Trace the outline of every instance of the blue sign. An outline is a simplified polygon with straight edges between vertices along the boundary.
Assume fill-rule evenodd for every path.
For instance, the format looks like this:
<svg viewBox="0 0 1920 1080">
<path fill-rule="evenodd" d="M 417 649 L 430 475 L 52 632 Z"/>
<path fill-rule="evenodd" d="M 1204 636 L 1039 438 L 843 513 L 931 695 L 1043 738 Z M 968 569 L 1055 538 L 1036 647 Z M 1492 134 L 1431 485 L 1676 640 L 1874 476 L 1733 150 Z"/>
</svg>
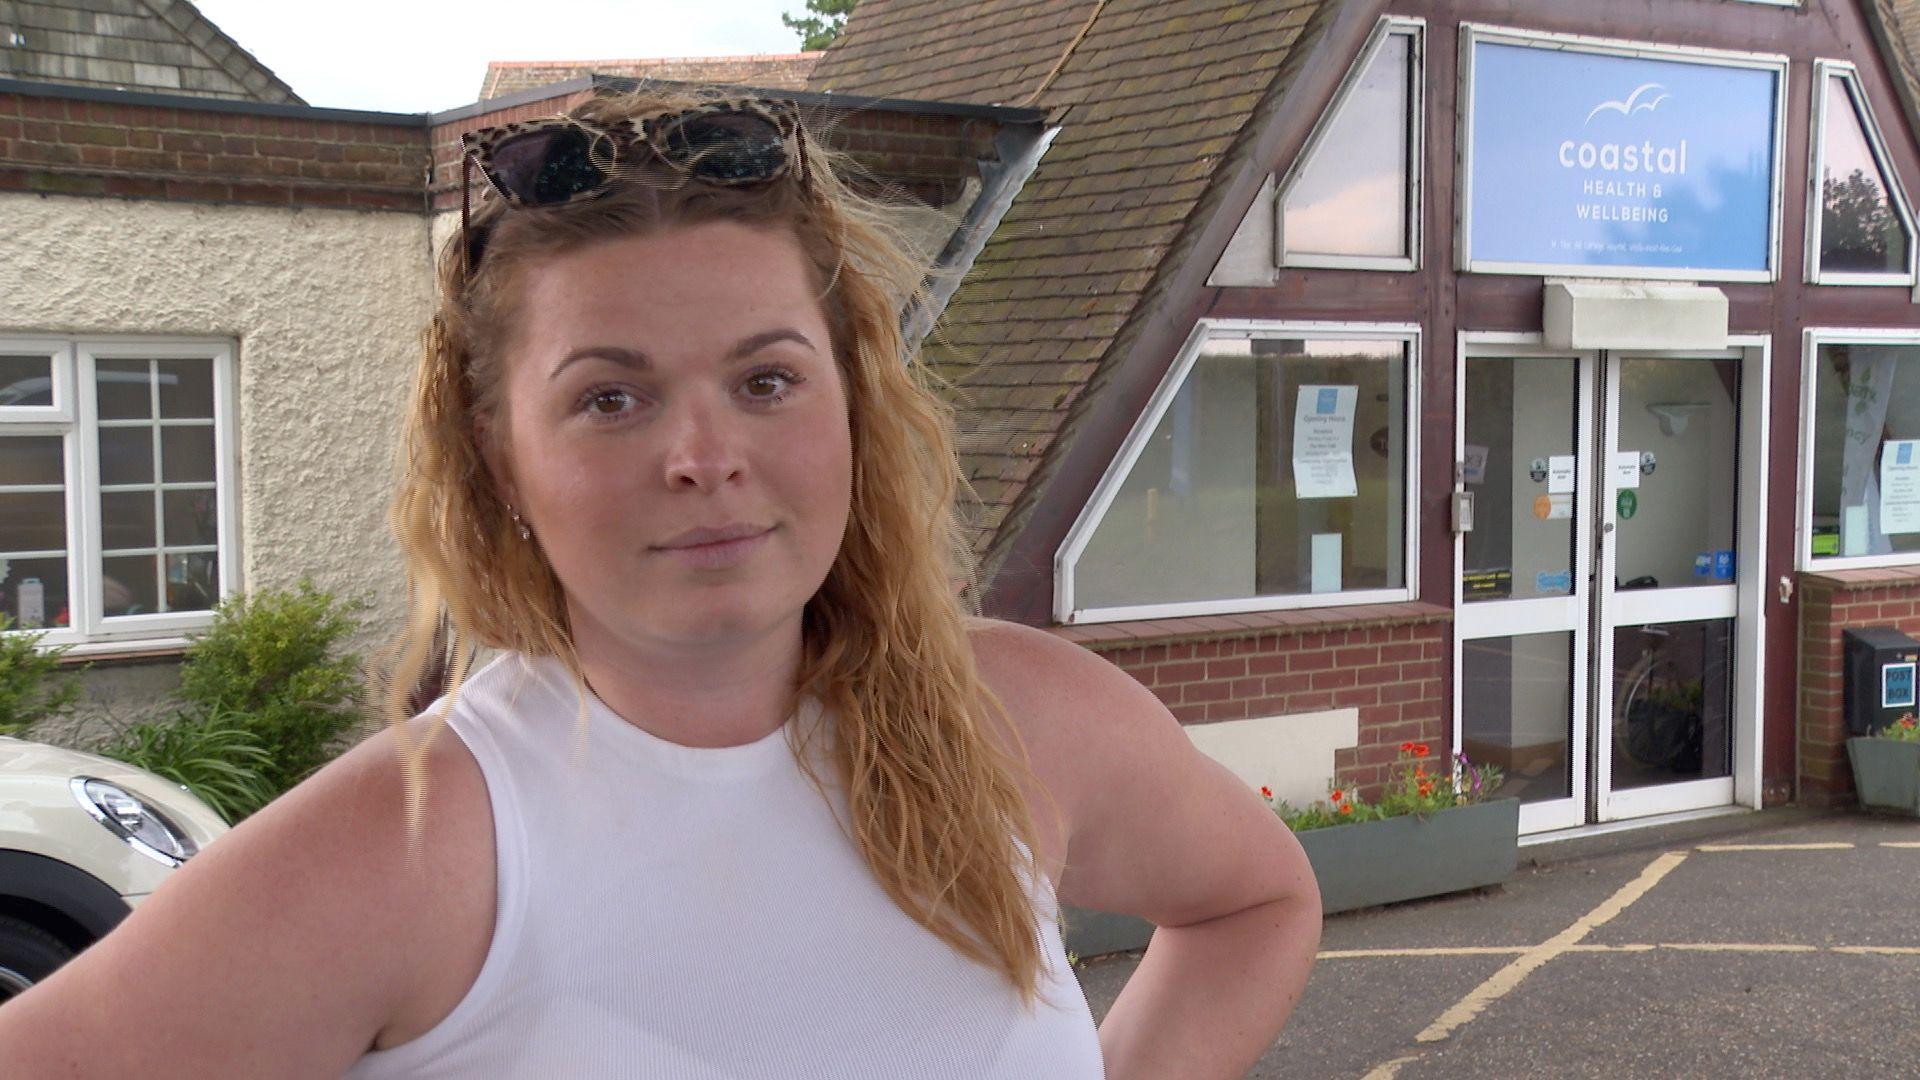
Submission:
<svg viewBox="0 0 1920 1080">
<path fill-rule="evenodd" d="M 1536 591 L 1542 593 L 1563 593 L 1570 592 L 1572 587 L 1571 572 L 1565 571 L 1551 573 L 1541 572 L 1536 574 Z"/>
<path fill-rule="evenodd" d="M 1732 580 L 1734 576 L 1734 551 L 1723 549 L 1714 552 L 1713 577 L 1717 580 Z"/>
<path fill-rule="evenodd" d="M 1883 665 L 1882 708 L 1912 708 L 1916 701 L 1915 679 L 1916 663 Z"/>
<path fill-rule="evenodd" d="M 1317 394 L 1315 411 L 1317 415 L 1331 415 L 1337 411 L 1338 387 L 1326 387 L 1319 390 Z"/>
<path fill-rule="evenodd" d="M 1915 442 L 1911 440 L 1899 442 L 1896 454 L 1896 464 L 1903 465 L 1912 464 Z"/>
<path fill-rule="evenodd" d="M 1469 256 L 1476 269 L 1495 264 L 1764 274 L 1769 270 L 1779 70 L 1674 59 L 1653 59 L 1478 40 L 1473 45 Z"/>
<path fill-rule="evenodd" d="M 1715 558 L 1713 552 L 1703 552 L 1696 555 L 1693 564 L 1693 576 L 1698 577 L 1710 577 L 1713 573 Z"/>
</svg>

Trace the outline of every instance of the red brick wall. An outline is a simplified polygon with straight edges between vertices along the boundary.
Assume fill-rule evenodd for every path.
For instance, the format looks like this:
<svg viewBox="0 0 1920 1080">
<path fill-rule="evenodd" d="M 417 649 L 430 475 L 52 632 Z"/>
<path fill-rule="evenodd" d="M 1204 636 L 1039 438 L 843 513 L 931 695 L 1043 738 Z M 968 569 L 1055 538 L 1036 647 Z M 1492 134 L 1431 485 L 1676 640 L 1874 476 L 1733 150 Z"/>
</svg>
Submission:
<svg viewBox="0 0 1920 1080">
<path fill-rule="evenodd" d="M 1450 623 L 1446 609 L 1418 603 L 1057 628 L 1053 630 L 1105 657 L 1151 690 L 1183 724 L 1313 712 L 1349 707 L 1359 709 L 1359 744 L 1335 753 L 1336 776 L 1342 784 L 1359 786 L 1366 798 L 1376 797 L 1402 742 L 1426 742 L 1444 754 L 1451 738 L 1446 706 Z"/>
<path fill-rule="evenodd" d="M 1799 803 L 1814 806 L 1847 805 L 1855 800 L 1845 745 L 1847 734 L 1843 709 L 1843 630 L 1886 625 L 1920 638 L 1920 566 L 1802 574 L 1800 582 L 1800 657 L 1798 713 Z"/>
<path fill-rule="evenodd" d="M 424 126 L 302 116 L 293 117 L 0 92 L 0 190 L 77 195 L 289 206 L 322 206 L 419 212 L 423 210 L 427 144 Z"/>
</svg>

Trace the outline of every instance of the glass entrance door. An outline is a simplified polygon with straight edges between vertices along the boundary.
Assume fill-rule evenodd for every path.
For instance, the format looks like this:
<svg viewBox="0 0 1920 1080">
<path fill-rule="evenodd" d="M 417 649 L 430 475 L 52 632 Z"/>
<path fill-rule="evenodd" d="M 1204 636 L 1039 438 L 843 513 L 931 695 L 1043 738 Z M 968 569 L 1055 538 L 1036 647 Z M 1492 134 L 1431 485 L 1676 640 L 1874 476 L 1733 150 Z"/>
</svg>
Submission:
<svg viewBox="0 0 1920 1080">
<path fill-rule="evenodd" d="M 1462 364 L 1458 490 L 1471 498 L 1472 528 L 1459 534 L 1456 677 L 1459 748 L 1473 760 L 1497 763 L 1506 775 L 1503 793 L 1521 797 L 1523 833 L 1732 802 L 1740 398 L 1740 359 L 1722 357 L 1589 353 L 1468 356 Z"/>
</svg>

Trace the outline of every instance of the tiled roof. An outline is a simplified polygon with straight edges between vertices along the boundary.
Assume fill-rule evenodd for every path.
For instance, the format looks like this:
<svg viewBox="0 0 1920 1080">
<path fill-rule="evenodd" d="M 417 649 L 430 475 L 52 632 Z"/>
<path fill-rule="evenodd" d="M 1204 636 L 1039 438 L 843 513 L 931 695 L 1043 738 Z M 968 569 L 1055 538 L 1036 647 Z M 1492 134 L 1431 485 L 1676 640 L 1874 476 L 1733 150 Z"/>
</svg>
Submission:
<svg viewBox="0 0 1920 1080">
<path fill-rule="evenodd" d="M 0 3 L 0 27 L 7 39 L 0 51 L 0 78 L 284 104 L 303 104 L 291 88 L 205 17 L 189 0 L 9 0 Z"/>
<path fill-rule="evenodd" d="M 803 89 L 823 52 L 737 56 L 578 61 L 490 61 L 480 93 L 481 101 L 572 79 L 594 75 L 787 90 Z"/>
<path fill-rule="evenodd" d="M 1891 79 L 1900 92 L 1905 119 L 1920 138 L 1920 0 L 1864 0 L 1864 5 L 1890 70 Z"/>
<path fill-rule="evenodd" d="M 985 575 L 992 576 L 1106 369 L 1155 312 L 1182 247 L 1206 211 L 1196 212 L 1259 103 L 1279 90 L 1276 77 L 1309 19 L 1325 0 L 982 0 L 864 0 L 815 73 L 810 90 L 1039 106 L 1061 129 L 947 307 L 921 356 L 957 385 L 962 462 L 980 502 L 969 508 Z"/>
</svg>

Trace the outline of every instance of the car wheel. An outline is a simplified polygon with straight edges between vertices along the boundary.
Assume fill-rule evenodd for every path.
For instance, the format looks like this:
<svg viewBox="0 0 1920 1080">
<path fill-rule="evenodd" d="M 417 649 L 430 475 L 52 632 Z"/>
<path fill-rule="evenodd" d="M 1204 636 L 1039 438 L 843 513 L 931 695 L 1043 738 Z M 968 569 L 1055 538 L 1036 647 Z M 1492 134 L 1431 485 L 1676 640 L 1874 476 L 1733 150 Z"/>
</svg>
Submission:
<svg viewBox="0 0 1920 1080">
<path fill-rule="evenodd" d="M 4 1002 L 44 979 L 74 955 L 73 951 L 59 940 L 36 925 L 11 916 L 0 915 L 0 1002 Z"/>
</svg>

